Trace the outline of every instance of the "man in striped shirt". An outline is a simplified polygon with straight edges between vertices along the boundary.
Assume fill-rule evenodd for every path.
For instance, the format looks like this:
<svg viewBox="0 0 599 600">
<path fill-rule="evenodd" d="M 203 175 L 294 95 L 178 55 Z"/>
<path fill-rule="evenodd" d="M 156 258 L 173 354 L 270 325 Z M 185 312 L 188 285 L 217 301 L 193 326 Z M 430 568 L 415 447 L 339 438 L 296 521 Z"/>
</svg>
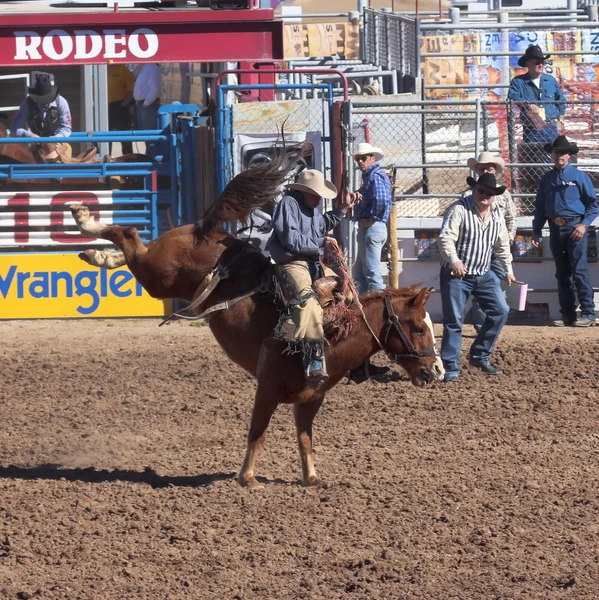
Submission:
<svg viewBox="0 0 599 600">
<path fill-rule="evenodd" d="M 441 268 L 440 279 L 444 329 L 441 350 L 441 356 L 446 373 L 445 382 L 458 381 L 460 372 L 459 365 L 462 340 L 462 330 L 466 304 L 470 294 L 476 297 L 486 317 L 469 351 L 469 363 L 489 375 L 496 375 L 502 372 L 490 363 L 489 358 L 508 316 L 509 310 L 501 289 L 499 278 L 490 268 L 492 254 L 503 264 L 508 284 L 515 280 L 512 269 L 509 237 L 504 218 L 499 208 L 493 205 L 494 197 L 505 192 L 505 186 L 498 186 L 494 175 L 486 173 L 476 180 L 468 176 L 467 183 L 472 189 L 472 194 L 461 199 L 447 209 L 438 243 L 441 256 Z"/>
</svg>

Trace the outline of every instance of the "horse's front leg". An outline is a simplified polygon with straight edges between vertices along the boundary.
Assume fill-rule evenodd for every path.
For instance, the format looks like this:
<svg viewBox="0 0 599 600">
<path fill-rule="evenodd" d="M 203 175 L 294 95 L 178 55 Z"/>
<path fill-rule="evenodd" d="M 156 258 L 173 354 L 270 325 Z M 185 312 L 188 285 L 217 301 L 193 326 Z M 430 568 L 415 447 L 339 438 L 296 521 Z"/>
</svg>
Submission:
<svg viewBox="0 0 599 600">
<path fill-rule="evenodd" d="M 256 457 L 263 445 L 266 438 L 266 431 L 272 416 L 278 404 L 272 389 L 265 391 L 259 384 L 255 399 L 248 436 L 246 454 L 238 479 L 240 485 L 252 489 L 258 489 L 264 486 L 257 481 L 254 473 Z"/>
<path fill-rule="evenodd" d="M 294 414 L 296 426 L 298 444 L 301 460 L 303 481 L 304 485 L 317 485 L 321 480 L 317 477 L 314 466 L 312 448 L 312 431 L 313 421 L 324 400 L 324 394 L 321 394 L 312 401 L 294 405 Z"/>
</svg>

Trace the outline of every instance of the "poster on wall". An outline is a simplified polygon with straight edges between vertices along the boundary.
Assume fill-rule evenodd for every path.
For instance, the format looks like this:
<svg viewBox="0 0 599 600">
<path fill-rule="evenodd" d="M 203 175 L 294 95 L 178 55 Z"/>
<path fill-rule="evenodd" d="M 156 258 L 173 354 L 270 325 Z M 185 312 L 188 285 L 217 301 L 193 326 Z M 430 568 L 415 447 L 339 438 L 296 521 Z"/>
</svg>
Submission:
<svg viewBox="0 0 599 600">
<path fill-rule="evenodd" d="M 510 52 L 519 52 L 522 56 L 530 45 L 538 45 L 547 54 L 547 32 L 527 31 L 515 31 L 509 33 L 509 48 Z M 510 68 L 519 68 L 518 62 L 519 56 L 513 55 L 515 56 L 510 56 Z"/>
<path fill-rule="evenodd" d="M 421 260 L 433 260 L 440 261 L 440 254 L 437 242 L 440 232 L 437 230 L 419 230 L 414 239 L 416 257 Z"/>
<path fill-rule="evenodd" d="M 517 234 L 512 247 L 512 256 L 515 261 L 530 262 L 540 262 L 543 255 L 542 248 L 542 244 L 537 247 L 534 246 L 532 242 L 532 235 L 527 235 Z"/>
</svg>

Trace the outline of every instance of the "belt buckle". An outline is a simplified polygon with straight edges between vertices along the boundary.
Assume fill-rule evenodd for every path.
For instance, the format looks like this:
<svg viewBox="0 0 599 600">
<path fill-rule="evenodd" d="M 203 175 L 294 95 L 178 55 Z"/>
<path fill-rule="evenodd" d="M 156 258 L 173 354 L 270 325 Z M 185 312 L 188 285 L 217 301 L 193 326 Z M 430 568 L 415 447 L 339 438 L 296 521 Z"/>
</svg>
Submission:
<svg viewBox="0 0 599 600">
<path fill-rule="evenodd" d="M 560 227 L 565 225 L 566 223 L 566 219 L 562 217 L 558 217 L 554 219 L 554 223 L 558 226 Z"/>
</svg>

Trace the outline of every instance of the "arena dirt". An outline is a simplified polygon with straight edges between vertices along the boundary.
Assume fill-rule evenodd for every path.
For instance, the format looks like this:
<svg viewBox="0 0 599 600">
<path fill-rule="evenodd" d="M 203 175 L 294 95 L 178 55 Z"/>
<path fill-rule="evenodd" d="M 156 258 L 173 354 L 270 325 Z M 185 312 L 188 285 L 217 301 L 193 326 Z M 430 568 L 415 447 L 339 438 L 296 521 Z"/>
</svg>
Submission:
<svg viewBox="0 0 599 600">
<path fill-rule="evenodd" d="M 312 489 L 298 485 L 300 470 L 290 407 L 279 407 L 257 468 L 266 488 L 253 492 L 240 488 L 234 478 L 242 462 L 255 382 L 225 357 L 206 327 L 177 323 L 161 328 L 152 320 L 0 322 L 0 599 L 299 599 L 591 599 L 599 597 L 599 468 L 598 330 L 506 327 L 495 356 L 506 374 L 492 379 L 465 367 L 462 383 L 418 389 L 399 379 L 337 386 L 330 394 L 315 423 L 316 467 L 325 483 Z"/>
</svg>

